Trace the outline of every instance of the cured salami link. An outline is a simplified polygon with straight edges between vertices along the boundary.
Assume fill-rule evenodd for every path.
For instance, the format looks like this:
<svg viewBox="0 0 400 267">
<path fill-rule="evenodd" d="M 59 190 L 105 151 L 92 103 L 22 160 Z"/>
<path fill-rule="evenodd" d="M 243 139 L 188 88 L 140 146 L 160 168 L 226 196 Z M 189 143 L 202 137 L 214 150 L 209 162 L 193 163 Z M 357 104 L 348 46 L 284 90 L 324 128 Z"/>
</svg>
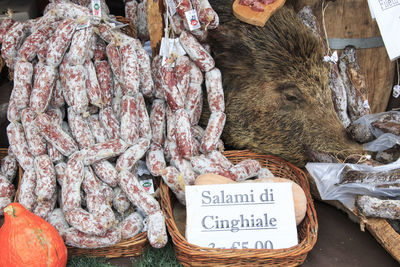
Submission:
<svg viewBox="0 0 400 267">
<path fill-rule="evenodd" d="M 69 94 L 70 105 L 76 113 L 85 113 L 88 108 L 89 102 L 86 91 L 86 85 L 87 75 L 86 68 L 82 65 L 74 66 L 70 65 L 66 65 L 66 89 Z"/>
<path fill-rule="evenodd" d="M 25 39 L 24 43 L 23 43 L 18 51 L 18 56 L 22 59 L 29 61 L 32 61 L 36 56 L 37 52 L 43 43 L 52 35 L 55 28 L 51 22 L 49 22 L 45 24 L 40 26 L 30 35 Z"/>
<path fill-rule="evenodd" d="M 148 226 L 147 234 L 150 245 L 155 248 L 161 248 L 165 246 L 167 244 L 168 240 L 167 232 L 166 231 L 165 218 L 161 210 L 160 210 L 148 215 L 147 221 L 147 228 Z"/>
<path fill-rule="evenodd" d="M 33 210 L 33 213 L 37 215 L 46 220 L 51 213 L 53 211 L 57 201 L 57 192 L 55 192 L 51 198 L 51 199 L 48 200 L 38 201 L 37 204 Z"/>
<path fill-rule="evenodd" d="M 178 36 L 185 30 L 185 26 L 183 20 L 179 14 L 174 14 L 174 15 L 169 17 L 169 20 L 173 30 L 176 35 Z"/>
<path fill-rule="evenodd" d="M 188 114 L 185 109 L 178 109 L 175 113 L 175 123 L 176 123 L 175 127 L 176 131 L 175 138 L 179 153 L 183 158 L 188 159 L 192 156 L 193 147 L 192 142 L 191 127 L 190 118 Z"/>
<path fill-rule="evenodd" d="M 348 104 L 347 109 L 349 113 L 351 121 L 354 121 L 363 115 L 370 114 L 370 107 L 368 104 L 368 91 L 366 87 L 365 81 L 365 77 L 361 73 L 357 60 L 355 47 L 351 46 L 347 46 L 340 55 L 339 64 L 340 73 L 346 87 L 347 97 L 347 102 Z"/>
<path fill-rule="evenodd" d="M 80 190 L 82 182 L 84 178 L 84 166 L 82 161 L 78 160 L 74 157 L 71 156 L 70 160 L 67 163 L 63 180 L 62 191 L 62 207 L 64 212 L 70 209 L 77 208 L 81 208 L 81 190 Z"/>
<path fill-rule="evenodd" d="M 46 63 L 51 66 L 56 67 L 61 64 L 63 58 L 65 53 L 69 46 L 72 38 L 75 32 L 77 26 L 76 22 L 70 19 L 64 19 L 58 26 L 51 38 L 46 58 Z"/>
<path fill-rule="evenodd" d="M 134 144 L 139 137 L 139 123 L 138 106 L 136 98 L 131 96 L 123 96 L 121 104 L 121 138 L 129 144 Z"/>
<path fill-rule="evenodd" d="M 224 93 L 222 85 L 222 78 L 220 70 L 216 68 L 215 68 L 205 74 L 205 80 L 207 92 L 208 104 L 211 112 L 224 112 L 225 110 Z"/>
<path fill-rule="evenodd" d="M 86 17 L 90 15 L 90 10 L 86 7 L 72 3 L 64 1 L 61 2 L 56 4 L 51 8 L 52 11 L 53 9 L 58 18 L 63 19 L 67 18 L 70 19 L 76 19 L 82 17 Z"/>
<path fill-rule="evenodd" d="M 52 162 L 56 164 L 65 160 L 65 158 L 61 152 L 57 150 L 58 149 L 51 144 L 52 143 L 47 143 L 47 153 L 49 156 Z"/>
<path fill-rule="evenodd" d="M 154 82 L 154 96 L 161 99 L 164 98 L 163 80 L 162 79 L 161 70 L 160 72 L 162 65 L 161 66 L 162 61 L 162 57 L 160 55 L 156 55 L 153 59 L 151 66 L 152 78 Z"/>
<path fill-rule="evenodd" d="M 84 171 L 84 178 L 82 182 L 82 189 L 84 190 L 86 194 L 94 194 L 100 191 L 101 182 L 100 181 L 95 175 L 91 167 L 89 166 L 85 166 Z"/>
<path fill-rule="evenodd" d="M 124 95 L 135 96 L 139 92 L 140 78 L 139 72 L 138 59 L 136 51 L 136 44 L 133 40 L 125 43 L 120 46 L 122 78 L 122 83 Z"/>
<path fill-rule="evenodd" d="M 258 179 L 270 178 L 274 178 L 275 177 L 273 173 L 267 168 L 260 168 L 260 170 L 257 176 Z"/>
<path fill-rule="evenodd" d="M 165 97 L 167 101 L 169 107 L 174 111 L 176 110 L 184 107 L 184 103 L 181 95 L 178 89 L 177 84 L 177 80 L 176 80 L 173 68 L 166 65 L 165 65 L 161 67 L 161 72 Z"/>
<path fill-rule="evenodd" d="M 175 64 L 175 75 L 177 82 L 177 86 L 183 100 L 185 101 L 189 86 L 190 78 L 190 68 L 191 70 L 190 63 L 190 59 L 186 56 L 181 56 L 176 59 Z"/>
<path fill-rule="evenodd" d="M 211 162 L 215 163 L 219 165 L 225 169 L 229 169 L 233 167 L 235 165 L 227 159 L 222 153 L 216 150 L 214 150 L 207 154 L 207 158 L 211 160 Z"/>
<path fill-rule="evenodd" d="M 186 14 L 186 12 L 191 10 L 192 9 L 192 5 L 190 0 L 174 0 L 176 7 L 177 12 L 182 19 L 185 20 L 186 20 L 185 12 Z"/>
<path fill-rule="evenodd" d="M 121 115 L 121 105 L 123 94 L 121 85 L 117 82 L 115 85 L 114 92 L 114 96 L 112 100 L 112 108 L 114 112 L 118 119 L 120 119 Z"/>
<path fill-rule="evenodd" d="M 94 173 L 104 182 L 110 186 L 114 188 L 117 184 L 117 179 L 118 173 L 116 169 L 113 164 L 106 160 L 101 160 L 99 161 L 92 164 L 92 165 Z"/>
<path fill-rule="evenodd" d="M 204 155 L 198 155 L 200 156 L 192 157 L 191 161 L 191 165 L 192 165 L 194 171 L 198 173 L 198 174 L 211 173 L 217 174 L 231 179 L 236 181 L 236 176 L 231 172 L 229 170 L 225 169 L 220 165 L 216 163 L 214 163 Z"/>
<path fill-rule="evenodd" d="M 176 144 L 174 141 L 170 141 L 169 144 L 169 150 L 171 157 L 170 161 L 171 165 L 176 167 L 183 175 L 183 176 L 185 183 L 190 185 L 193 184 L 197 176 L 195 172 L 193 170 L 190 161 L 187 160 L 182 157 Z"/>
<path fill-rule="evenodd" d="M 96 141 L 96 143 L 100 143 L 105 142 L 108 140 L 107 133 L 103 127 L 101 125 L 98 114 L 93 114 L 88 117 L 88 123 L 92 133 Z"/>
<path fill-rule="evenodd" d="M 155 99 L 152 104 L 152 106 L 150 114 L 150 122 L 152 134 L 152 142 L 163 146 L 165 139 L 166 116 L 166 104 L 164 100 L 162 99 Z"/>
<path fill-rule="evenodd" d="M 242 161 L 231 168 L 228 170 L 237 178 L 234 180 L 241 181 L 246 180 L 246 179 L 257 176 L 259 172 L 261 167 L 259 162 L 256 160 L 248 159 Z"/>
<path fill-rule="evenodd" d="M 37 180 L 36 184 L 35 193 L 37 197 L 38 202 L 47 200 L 51 200 L 56 191 L 56 179 L 54 167 L 51 160 L 47 154 L 46 154 L 35 157 L 34 163 Z"/>
<path fill-rule="evenodd" d="M 126 170 L 122 170 L 118 176 L 118 182 L 120 187 L 124 192 L 127 196 L 131 203 L 136 206 L 147 214 L 151 214 L 155 212 L 160 210 L 160 206 L 156 199 L 149 194 L 140 184 L 135 175 L 130 172 Z"/>
<path fill-rule="evenodd" d="M 331 90 L 332 98 L 335 110 L 340 120 L 346 129 L 351 123 L 351 121 L 347 112 L 347 100 L 346 87 L 340 74 L 337 64 L 332 64 L 329 74 L 329 83 Z"/>
<path fill-rule="evenodd" d="M 190 118 L 190 124 L 193 126 L 197 125 L 200 119 L 202 111 L 203 101 L 203 97 L 202 88 L 200 84 L 190 83 L 186 97 L 185 105 L 185 109 L 187 112 Z"/>
<path fill-rule="evenodd" d="M 80 208 L 75 208 L 64 210 L 65 219 L 69 224 L 78 230 L 89 235 L 96 235 L 100 236 L 104 235 L 110 226 L 111 225 L 104 225 L 102 220 L 100 216 L 95 216 L 87 211 L 79 207 Z"/>
<path fill-rule="evenodd" d="M 191 60 L 195 62 L 196 64 L 202 71 L 207 72 L 214 68 L 215 67 L 215 63 L 212 57 L 202 46 L 196 39 L 193 35 L 186 31 L 185 31 L 180 35 L 179 39 L 182 46 L 186 52 L 189 56 Z"/>
<path fill-rule="evenodd" d="M 3 175 L 12 183 L 14 179 L 16 176 L 18 169 L 17 162 L 15 156 L 8 154 L 1 160 L 0 167 L 0 171 L 2 175 Z"/>
<path fill-rule="evenodd" d="M 63 182 L 65 173 L 65 171 L 67 164 L 64 162 L 60 162 L 54 166 L 56 177 L 56 179 L 58 183 L 61 187 L 63 186 Z"/>
<path fill-rule="evenodd" d="M 96 37 L 95 40 L 94 54 L 93 59 L 96 61 L 102 61 L 107 59 L 106 50 L 106 43 L 101 39 Z"/>
<path fill-rule="evenodd" d="M 192 135 L 194 138 L 200 141 L 202 140 L 205 130 L 200 126 L 199 125 L 195 125 L 191 127 Z"/>
<path fill-rule="evenodd" d="M 39 113 L 45 112 L 48 106 L 52 96 L 52 91 L 58 76 L 58 72 L 56 68 L 47 65 L 43 65 L 39 71 L 38 75 L 34 79 L 34 83 L 30 99 L 30 107 L 34 112 Z"/>
<path fill-rule="evenodd" d="M 102 126 L 105 130 L 107 132 L 107 136 L 111 139 L 119 138 L 120 136 L 120 125 L 118 120 L 113 112 L 112 108 L 110 107 L 106 107 L 99 112 L 99 119 Z"/>
<path fill-rule="evenodd" d="M 41 63 L 45 64 L 47 55 L 48 49 L 50 43 L 50 39 L 49 39 L 44 42 L 43 42 L 37 51 L 36 54 L 39 60 L 39 62 L 43 62 Z"/>
<path fill-rule="evenodd" d="M 11 122 L 7 127 L 6 132 L 7 130 L 7 135 L 10 146 L 20 166 L 26 171 L 34 168 L 33 162 L 34 158 L 30 152 L 28 146 L 25 136 L 23 127 L 20 123 L 16 122 Z"/>
<path fill-rule="evenodd" d="M 95 144 L 95 140 L 87 121 L 82 114 L 76 114 L 71 106 L 69 109 L 68 107 L 68 122 L 72 133 L 74 137 L 78 144 L 79 148 L 83 148 Z"/>
<path fill-rule="evenodd" d="M 205 25 L 206 29 L 214 29 L 218 27 L 219 23 L 219 18 L 218 14 L 214 11 L 210 4 L 208 0 L 191 0 L 194 8 L 198 14 L 198 18 L 201 23 Z"/>
<path fill-rule="evenodd" d="M 92 61 L 90 60 L 86 60 L 84 64 L 84 66 L 86 69 L 87 74 L 86 85 L 86 90 L 87 96 L 89 103 L 100 108 L 102 108 L 103 107 L 102 92 L 98 81 L 95 67 Z"/>
<path fill-rule="evenodd" d="M 36 124 L 42 136 L 50 143 L 59 150 L 62 154 L 66 156 L 70 156 L 74 151 L 78 150 L 78 147 L 74 140 L 65 132 L 64 132 L 59 124 L 55 124 L 49 115 L 42 113 L 37 116 L 35 120 L 35 124 Z"/>
<path fill-rule="evenodd" d="M 104 235 L 100 236 L 89 235 L 79 231 L 76 229 L 70 228 L 65 234 L 65 243 L 70 246 L 81 248 L 88 248 L 92 249 L 97 248 L 107 247 L 111 246 L 120 242 L 121 238 L 121 230 L 116 227 L 107 231 Z"/>
<path fill-rule="evenodd" d="M 138 65 L 139 72 L 140 86 L 139 88 L 141 93 L 146 97 L 151 98 L 154 94 L 154 83 L 152 78 L 151 65 L 151 61 L 149 56 L 142 46 L 140 41 L 137 39 L 135 39 L 136 45 L 136 50 L 138 62 L 141 62 Z"/>
<path fill-rule="evenodd" d="M 117 212 L 121 214 L 122 215 L 126 212 L 131 205 L 129 200 L 124 192 L 119 187 L 115 187 L 113 193 L 114 193 L 114 197 L 112 201 L 113 206 Z"/>
<path fill-rule="evenodd" d="M 118 156 L 125 152 L 128 146 L 123 140 L 119 139 L 113 139 L 106 142 L 100 143 L 95 144 L 83 149 L 79 152 L 79 156 L 82 160 L 85 165 L 91 165 L 96 162 L 106 159 Z"/>
<path fill-rule="evenodd" d="M 166 168 L 166 162 L 164 156 L 164 150 L 162 146 L 154 143 L 152 143 L 149 148 L 146 155 L 146 164 L 148 169 L 153 176 L 160 176 L 162 171 L 162 170 Z"/>
<path fill-rule="evenodd" d="M 69 64 L 74 65 L 82 65 L 89 57 L 88 53 L 90 46 L 91 38 L 93 34 L 93 27 L 90 26 L 76 31 L 75 32 L 72 38 L 71 43 L 68 54 L 68 60 Z"/>
<path fill-rule="evenodd" d="M 176 133 L 175 126 L 175 118 L 174 113 L 169 106 L 167 106 L 166 111 L 166 138 L 168 139 L 175 140 L 175 131 Z"/>
<path fill-rule="evenodd" d="M 171 166 L 169 166 L 162 170 L 162 178 L 163 180 L 168 186 L 175 195 L 180 203 L 184 205 L 186 205 L 185 194 L 185 182 L 182 174 L 175 167 Z"/>
<path fill-rule="evenodd" d="M 10 97 L 15 104 L 18 109 L 21 110 L 29 106 L 29 101 L 31 93 L 32 87 L 33 67 L 31 63 L 23 60 L 19 60 L 15 65 L 14 76 L 14 84 L 12 92 Z"/>
<path fill-rule="evenodd" d="M 136 27 L 137 27 L 138 33 L 138 38 L 143 41 L 146 41 L 150 39 L 149 34 L 148 28 L 147 11 L 147 0 L 144 0 L 138 4 L 137 15 L 136 21 L 134 22 Z"/>
<path fill-rule="evenodd" d="M 0 24 L 0 45 L 3 41 L 5 36 L 9 30 L 15 22 L 12 18 L 7 17 L 2 20 Z"/>
<path fill-rule="evenodd" d="M 11 183 L 5 176 L 1 175 L 0 176 L 0 198 L 5 197 L 11 198 L 14 196 L 15 190 L 14 186 Z"/>
<path fill-rule="evenodd" d="M 86 195 L 86 207 L 89 212 L 95 217 L 98 217 L 98 220 L 109 229 L 112 226 L 116 224 L 116 221 L 114 213 L 112 210 L 110 203 L 107 202 L 106 197 L 98 191 L 94 193 L 90 193 Z"/>
<path fill-rule="evenodd" d="M 5 35 L 2 43 L 1 52 L 2 57 L 5 59 L 7 65 L 10 69 L 14 69 L 15 59 L 16 61 L 17 55 L 17 51 L 19 46 L 21 42 L 24 38 L 26 34 L 27 30 L 26 24 L 22 22 L 16 21 L 10 28 Z"/>
<path fill-rule="evenodd" d="M 201 151 L 204 153 L 210 152 L 213 150 L 217 149 L 219 139 L 222 133 L 225 124 L 226 118 L 226 117 L 225 113 L 219 112 L 213 112 L 215 113 L 211 113 L 211 115 L 209 119 L 208 124 L 202 139 L 201 146 Z"/>
<path fill-rule="evenodd" d="M 149 116 L 147 110 L 146 106 L 145 101 L 142 95 L 139 93 L 140 94 L 136 95 L 138 105 L 139 125 L 139 137 L 143 138 L 150 139 L 152 138 L 152 134 Z"/>
<path fill-rule="evenodd" d="M 123 153 L 118 159 L 116 163 L 116 168 L 119 172 L 123 170 L 126 170 L 131 171 L 134 166 L 137 162 L 139 160 L 144 156 L 150 145 L 150 140 L 145 138 L 139 138 L 135 144 L 134 144 Z"/>
<path fill-rule="evenodd" d="M 41 136 L 39 131 L 34 121 L 36 117 L 36 114 L 31 109 L 27 108 L 21 112 L 21 120 L 23 128 L 24 128 L 26 140 L 30 151 L 32 155 L 36 157 L 37 156 L 45 154 L 47 152 L 46 143 L 42 136 Z"/>
<path fill-rule="evenodd" d="M 128 239 L 138 234 L 142 231 L 143 227 L 143 218 L 138 212 L 134 212 L 131 214 L 122 221 L 118 226 L 121 230 L 122 239 Z"/>
<path fill-rule="evenodd" d="M 107 43 L 112 43 L 114 38 L 112 31 L 105 25 L 103 24 L 99 24 L 95 30 L 95 31 L 100 37 L 103 40 Z M 95 54 L 95 58 L 96 60 L 96 56 Z"/>
<path fill-rule="evenodd" d="M 20 111 L 17 107 L 14 100 L 11 98 L 10 98 L 7 109 L 7 117 L 8 121 L 12 122 L 16 122 L 20 121 L 21 117 L 21 115 Z"/>
<path fill-rule="evenodd" d="M 50 101 L 50 105 L 55 108 L 60 108 L 64 106 L 65 102 L 63 94 L 64 87 L 63 86 L 60 79 L 57 79 L 54 86 L 52 96 Z"/>
<path fill-rule="evenodd" d="M 33 168 L 28 170 L 24 171 L 19 187 L 18 202 L 26 208 L 27 210 L 32 211 L 34 207 L 36 204 L 36 200 L 37 198 L 35 194 L 36 182 L 36 175 L 34 170 Z"/>
<path fill-rule="evenodd" d="M 118 48 L 115 44 L 111 43 L 107 45 L 106 50 L 108 60 L 113 73 L 117 79 L 118 82 L 122 82 L 121 77 L 121 57 Z"/>
<path fill-rule="evenodd" d="M 113 86 L 112 74 L 110 66 L 108 62 L 109 61 L 104 60 L 102 61 L 95 61 L 94 65 L 95 67 L 98 82 L 100 87 L 102 99 L 102 105 L 107 106 L 111 105 L 113 94 L 114 89 Z"/>
<path fill-rule="evenodd" d="M 130 19 L 134 24 L 136 21 L 138 5 L 138 2 L 135 0 L 131 0 L 133 1 L 129 1 L 125 2 L 125 17 Z"/>
<path fill-rule="evenodd" d="M 65 239 L 65 235 L 68 230 L 70 227 L 65 219 L 62 209 L 58 208 L 52 211 L 47 218 L 48 222 L 53 226 L 54 226 L 62 238 Z"/>
</svg>

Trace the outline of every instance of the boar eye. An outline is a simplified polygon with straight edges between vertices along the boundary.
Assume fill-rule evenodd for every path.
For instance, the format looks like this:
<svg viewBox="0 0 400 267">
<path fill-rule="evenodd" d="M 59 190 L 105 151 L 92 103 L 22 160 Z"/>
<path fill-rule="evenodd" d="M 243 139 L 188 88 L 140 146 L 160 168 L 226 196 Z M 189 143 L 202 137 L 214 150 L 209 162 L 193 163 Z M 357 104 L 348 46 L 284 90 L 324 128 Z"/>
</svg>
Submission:
<svg viewBox="0 0 400 267">
<path fill-rule="evenodd" d="M 286 100 L 293 102 L 297 100 L 297 97 L 292 95 L 286 95 L 285 98 L 286 96 Z"/>
</svg>

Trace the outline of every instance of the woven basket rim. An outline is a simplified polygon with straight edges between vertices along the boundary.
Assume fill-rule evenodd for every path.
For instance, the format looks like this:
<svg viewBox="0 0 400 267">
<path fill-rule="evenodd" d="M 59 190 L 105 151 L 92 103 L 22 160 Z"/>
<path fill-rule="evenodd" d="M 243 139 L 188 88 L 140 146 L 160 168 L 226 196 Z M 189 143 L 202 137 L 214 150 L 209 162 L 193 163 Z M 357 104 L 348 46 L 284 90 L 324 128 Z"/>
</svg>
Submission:
<svg viewBox="0 0 400 267">
<path fill-rule="evenodd" d="M 288 257 L 301 257 L 307 254 L 314 246 L 317 240 L 318 224 L 316 213 L 310 191 L 308 181 L 304 172 L 292 164 L 285 161 L 277 157 L 273 156 L 254 153 L 248 150 L 230 150 L 223 153 L 229 159 L 236 157 L 262 159 L 276 161 L 289 168 L 305 183 L 301 185 L 305 192 L 307 200 L 307 207 L 306 218 L 302 221 L 309 224 L 304 226 L 307 230 L 308 235 L 297 245 L 284 249 L 276 249 L 272 250 L 264 249 L 221 249 L 202 247 L 188 243 L 184 236 L 180 233 L 174 220 L 172 213 L 172 206 L 170 200 L 170 191 L 167 185 L 163 183 L 160 184 L 162 206 L 166 220 L 167 226 L 177 252 L 185 253 L 189 255 L 193 255 L 197 253 L 197 256 L 203 256 L 209 258 L 215 256 L 219 258 L 236 258 L 239 262 L 241 257 L 248 257 L 264 259 L 266 258 L 283 260 Z"/>
</svg>

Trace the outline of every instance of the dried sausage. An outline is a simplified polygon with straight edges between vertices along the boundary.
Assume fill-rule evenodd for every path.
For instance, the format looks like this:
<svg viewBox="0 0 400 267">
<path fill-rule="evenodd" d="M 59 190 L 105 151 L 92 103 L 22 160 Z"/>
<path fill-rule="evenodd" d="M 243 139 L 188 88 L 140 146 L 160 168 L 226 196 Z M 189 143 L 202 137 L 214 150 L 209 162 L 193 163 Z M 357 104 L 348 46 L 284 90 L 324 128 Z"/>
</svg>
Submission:
<svg viewBox="0 0 400 267">
<path fill-rule="evenodd" d="M 185 182 L 182 173 L 179 172 L 176 168 L 172 166 L 168 166 L 163 170 L 162 171 L 161 175 L 163 180 L 168 186 L 175 195 L 181 204 L 186 205 L 185 194 Z"/>
<path fill-rule="evenodd" d="M 29 148 L 29 150 L 34 157 L 47 153 L 46 143 L 42 136 L 41 136 L 39 131 L 34 121 L 36 117 L 36 114 L 29 108 L 25 108 L 21 113 L 21 120 L 23 128 L 24 128 L 26 140 Z"/>
<path fill-rule="evenodd" d="M 134 166 L 139 159 L 140 159 L 144 156 L 150 145 L 150 140 L 145 138 L 139 138 L 135 144 L 134 144 L 125 151 L 118 159 L 116 163 L 116 167 L 117 171 L 127 170 L 131 171 Z"/>
<path fill-rule="evenodd" d="M 130 42 L 126 42 L 120 46 L 122 75 L 122 83 L 124 95 L 135 96 L 139 91 L 140 80 L 139 69 L 138 65 L 139 65 L 138 59 L 136 51 L 136 43 L 131 41 Z"/>
<path fill-rule="evenodd" d="M 224 94 L 222 84 L 222 78 L 220 70 L 216 68 L 215 68 L 205 74 L 205 80 L 207 92 L 208 104 L 211 112 L 224 112 L 225 110 Z"/>
<path fill-rule="evenodd" d="M 136 98 L 131 96 L 123 96 L 121 104 L 121 123 L 120 128 L 121 134 L 121 138 L 129 144 L 134 144 L 139 136 L 139 123 L 138 106 Z"/>
<path fill-rule="evenodd" d="M 97 77 L 98 82 L 100 87 L 102 99 L 102 103 L 104 106 L 108 106 L 112 104 L 111 103 L 113 95 L 113 89 L 114 91 L 113 84 L 111 68 L 107 60 L 103 60 L 101 61 L 95 61 L 94 66 L 95 64 L 95 69 Z"/>
<path fill-rule="evenodd" d="M 33 161 L 34 160 L 33 156 L 30 152 L 28 146 L 25 136 L 23 127 L 20 123 L 16 122 L 11 122 L 7 127 L 6 132 L 7 130 L 7 135 L 10 146 L 20 166 L 26 171 L 34 168 Z"/>
<path fill-rule="evenodd" d="M 128 144 L 127 144 L 121 139 L 113 139 L 102 143 L 98 143 L 90 146 L 79 151 L 77 155 L 83 162 L 86 165 L 91 165 L 96 162 L 106 159 L 121 155 L 128 148 Z"/>
<path fill-rule="evenodd" d="M 119 138 L 120 136 L 120 125 L 118 120 L 113 112 L 112 108 L 110 107 L 106 107 L 99 112 L 99 119 L 102 126 L 105 130 L 107 133 L 108 138 L 112 139 Z"/>
<path fill-rule="evenodd" d="M 152 143 L 149 148 L 146 155 L 146 164 L 148 169 L 153 176 L 159 176 L 161 175 L 161 171 L 166 168 L 166 162 L 164 156 L 164 151 L 162 146 L 158 144 Z"/>
<path fill-rule="evenodd" d="M 192 142 L 191 127 L 190 118 L 188 114 L 185 109 L 179 109 L 175 111 L 175 132 L 176 130 L 175 136 L 176 142 L 178 149 L 179 153 L 183 158 L 188 159 L 192 156 L 193 149 Z"/>
<path fill-rule="evenodd" d="M 152 136 L 152 142 L 163 146 L 165 139 L 166 116 L 166 105 L 164 100 L 162 99 L 155 99 L 152 104 L 152 106 L 150 114 L 150 121 Z"/>
<path fill-rule="evenodd" d="M 194 126 L 198 124 L 202 113 L 203 99 L 203 95 L 202 88 L 200 84 L 192 83 L 190 83 L 186 97 L 185 105 L 185 109 L 187 112 L 190 118 L 190 122 L 192 126 Z"/>
<path fill-rule="evenodd" d="M 37 156 L 34 161 L 34 165 L 37 179 L 36 184 L 35 193 L 37 197 L 38 202 L 46 200 L 51 200 L 56 191 L 56 177 L 54 167 L 52 162 L 50 158 L 47 154 L 42 154 L 44 155 Z"/>
<path fill-rule="evenodd" d="M 215 113 L 211 113 L 211 115 L 209 119 L 208 124 L 202 139 L 201 144 L 201 151 L 204 153 L 211 152 L 211 151 L 216 149 L 218 144 L 219 139 L 221 135 L 225 124 L 226 118 L 226 117 L 225 113 L 219 112 L 213 112 Z"/>
<path fill-rule="evenodd" d="M 58 72 L 56 68 L 47 65 L 43 65 L 39 71 L 38 75 L 35 77 L 30 99 L 30 107 L 33 111 L 37 113 L 41 113 L 46 111 L 52 96 L 52 91 L 58 76 Z"/>
<path fill-rule="evenodd" d="M 29 169 L 29 170 L 24 171 L 22 178 L 20 182 L 19 187 L 18 202 L 26 208 L 27 210 L 32 211 L 34 207 L 36 204 L 36 200 L 37 198 L 35 194 L 36 180 L 36 175 L 34 170 L 33 169 Z"/>
</svg>

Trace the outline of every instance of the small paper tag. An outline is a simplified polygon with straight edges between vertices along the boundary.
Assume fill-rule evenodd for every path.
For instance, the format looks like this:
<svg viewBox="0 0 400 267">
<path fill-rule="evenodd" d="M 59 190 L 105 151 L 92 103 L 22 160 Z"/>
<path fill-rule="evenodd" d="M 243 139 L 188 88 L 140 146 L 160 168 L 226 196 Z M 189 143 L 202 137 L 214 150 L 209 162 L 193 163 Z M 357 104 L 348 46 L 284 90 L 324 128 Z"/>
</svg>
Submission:
<svg viewBox="0 0 400 267">
<path fill-rule="evenodd" d="M 109 23 L 112 27 L 112 29 L 116 29 L 121 28 L 129 25 L 127 24 L 125 24 L 116 20 L 110 19 L 108 21 Z"/>
<path fill-rule="evenodd" d="M 400 95 L 400 85 L 395 85 L 393 88 L 393 96 L 394 98 L 398 98 Z"/>
<path fill-rule="evenodd" d="M 163 65 L 168 64 L 174 67 L 174 63 L 176 58 L 178 57 L 186 54 L 185 50 L 184 50 L 179 41 L 179 38 L 174 39 L 172 38 L 162 38 L 160 48 L 160 50 L 159 55 L 163 57 L 162 64 Z"/>
<path fill-rule="evenodd" d="M 198 19 L 197 13 L 193 8 L 192 10 L 186 11 L 185 14 L 187 22 L 189 26 L 189 30 L 192 31 L 200 28 L 201 27 L 200 23 Z"/>
<path fill-rule="evenodd" d="M 77 21 L 77 25 L 76 30 L 80 30 L 88 27 L 91 25 L 90 20 L 87 20 L 83 21 Z"/>
<path fill-rule="evenodd" d="M 95 20 L 99 21 L 101 18 L 101 4 L 100 0 L 92 0 L 92 14 Z"/>
<path fill-rule="evenodd" d="M 324 61 L 327 62 L 333 63 L 336 64 L 338 60 L 338 55 L 337 51 L 334 51 L 331 56 L 324 56 Z"/>
<path fill-rule="evenodd" d="M 141 185 L 142 185 L 145 190 L 150 194 L 153 194 L 154 192 L 154 185 L 152 179 L 146 179 L 142 180 L 139 180 Z"/>
<path fill-rule="evenodd" d="M 169 11 L 169 15 L 172 16 L 176 14 L 176 5 L 174 1 L 175 0 L 167 0 L 167 2 L 166 0 Z"/>
<path fill-rule="evenodd" d="M 365 100 L 363 103 L 363 107 L 366 109 L 370 109 L 370 106 L 368 100 Z"/>
</svg>

